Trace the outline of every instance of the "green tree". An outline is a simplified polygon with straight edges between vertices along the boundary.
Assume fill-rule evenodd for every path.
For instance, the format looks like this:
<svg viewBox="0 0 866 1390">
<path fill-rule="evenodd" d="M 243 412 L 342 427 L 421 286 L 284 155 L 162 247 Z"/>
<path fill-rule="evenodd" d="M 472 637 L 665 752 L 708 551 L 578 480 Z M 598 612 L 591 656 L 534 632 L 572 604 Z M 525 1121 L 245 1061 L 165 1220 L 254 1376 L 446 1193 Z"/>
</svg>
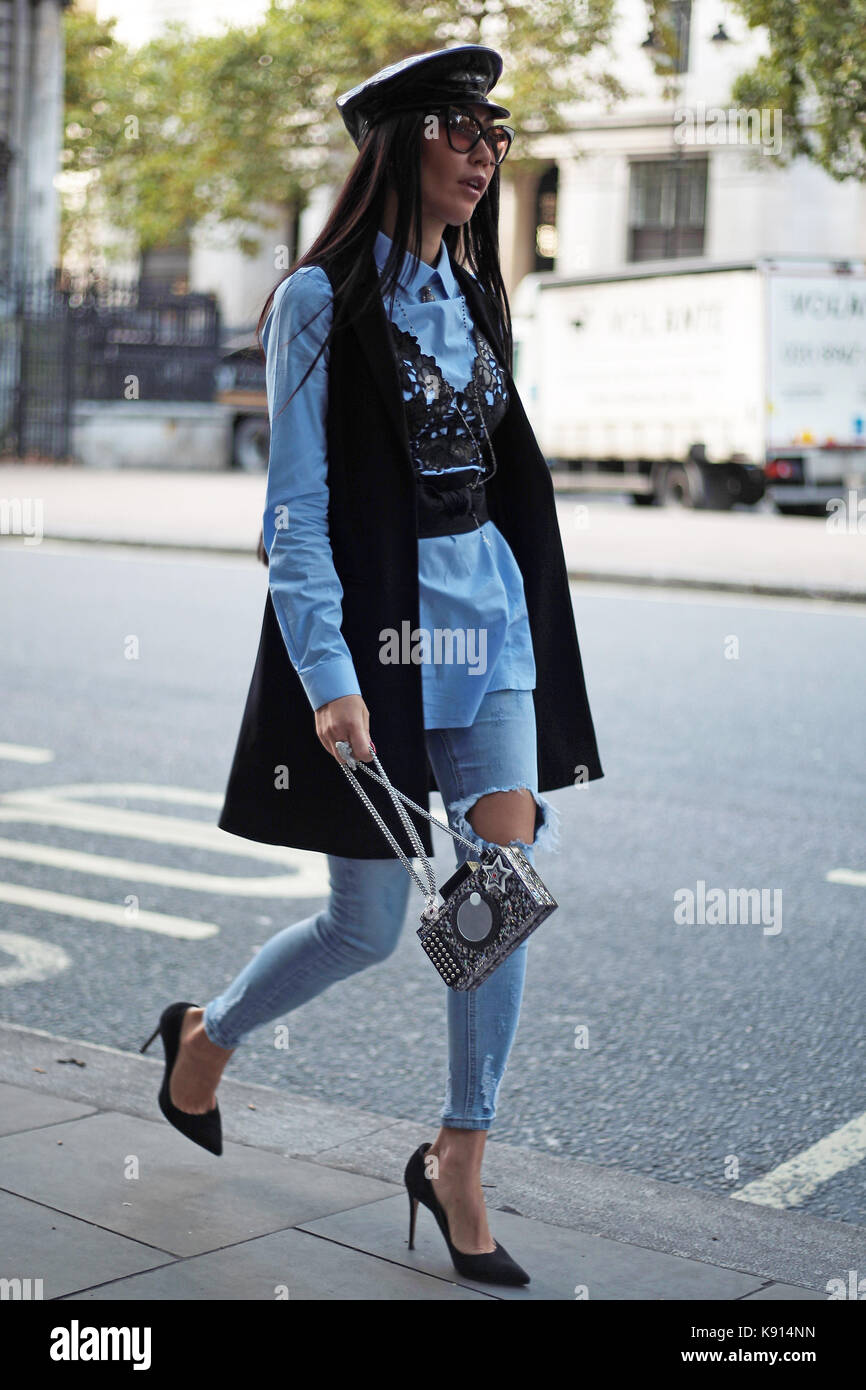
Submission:
<svg viewBox="0 0 866 1390">
<path fill-rule="evenodd" d="M 729 0 L 753 30 L 762 30 L 767 48 L 750 69 L 737 76 L 731 88 L 731 104 L 748 109 L 780 111 L 783 137 L 779 154 L 772 155 L 781 165 L 803 155 L 815 161 L 837 180 L 866 178 L 866 0 Z M 670 0 L 647 0 L 648 15 L 658 45 L 653 62 L 669 96 L 679 80 L 671 75 L 676 39 Z"/>
<path fill-rule="evenodd" d="M 231 227 L 240 248 L 251 253 L 256 243 L 244 235 L 243 222 L 283 228 L 316 186 L 342 179 L 356 154 L 334 105 L 337 96 L 386 64 L 454 42 L 485 42 L 512 56 L 497 91 L 513 112 L 512 122 L 519 134 L 556 133 L 566 128 L 565 105 L 594 96 L 609 103 L 623 95 L 621 84 L 595 58 L 610 38 L 616 0 L 533 0 L 532 4 L 472 3 L 467 0 L 372 0 L 360 7 L 354 0 L 275 0 L 260 24 L 199 37 L 175 23 L 153 42 L 132 52 L 114 39 L 113 28 L 73 9 L 66 11 L 67 49 L 65 168 L 92 174 L 100 192 L 92 206 L 66 213 L 67 235 L 99 206 L 115 224 L 132 233 L 142 249 L 177 240 L 202 219 Z M 518 138 L 502 176 L 529 159 Z"/>
<path fill-rule="evenodd" d="M 819 163 L 835 180 L 866 179 L 866 0 L 766 0 L 732 0 L 751 28 L 764 29 L 769 49 L 748 72 L 739 75 L 732 92 L 734 102 L 747 107 L 780 109 L 782 114 L 784 136 L 782 158 L 785 162 L 801 154 Z"/>
</svg>

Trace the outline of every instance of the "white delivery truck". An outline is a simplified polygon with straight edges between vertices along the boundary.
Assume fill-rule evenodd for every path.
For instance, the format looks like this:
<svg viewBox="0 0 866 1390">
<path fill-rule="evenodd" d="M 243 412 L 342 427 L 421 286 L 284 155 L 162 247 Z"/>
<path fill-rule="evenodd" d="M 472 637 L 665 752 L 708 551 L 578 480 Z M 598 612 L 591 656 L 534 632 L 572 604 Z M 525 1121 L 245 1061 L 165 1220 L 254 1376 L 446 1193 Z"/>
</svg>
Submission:
<svg viewBox="0 0 866 1390">
<path fill-rule="evenodd" d="M 630 493 L 636 502 L 724 508 L 769 496 L 783 512 L 824 511 L 829 499 L 866 486 L 866 269 L 865 262 L 763 258 L 748 262 L 717 263 L 689 260 L 637 264 L 610 274 L 566 276 L 551 272 L 531 273 L 519 283 L 512 300 L 516 384 L 542 450 L 553 468 L 567 471 L 570 487 Z"/>
</svg>

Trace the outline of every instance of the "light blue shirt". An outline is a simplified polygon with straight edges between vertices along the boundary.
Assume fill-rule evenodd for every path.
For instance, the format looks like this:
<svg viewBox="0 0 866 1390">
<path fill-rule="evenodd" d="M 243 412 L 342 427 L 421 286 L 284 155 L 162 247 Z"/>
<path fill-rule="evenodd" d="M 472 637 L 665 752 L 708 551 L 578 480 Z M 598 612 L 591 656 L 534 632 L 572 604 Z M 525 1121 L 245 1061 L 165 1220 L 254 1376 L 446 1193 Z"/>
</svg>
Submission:
<svg viewBox="0 0 866 1390">
<path fill-rule="evenodd" d="M 321 266 L 300 267 L 278 286 L 262 333 L 271 435 L 263 535 L 269 558 L 269 587 L 286 647 L 313 709 L 348 694 L 362 694 L 349 650 L 341 631 L 343 591 L 333 563 L 327 527 L 328 492 L 326 426 L 329 348 L 287 408 L 276 414 L 306 371 L 330 328 L 333 308 L 331 283 Z M 427 638 L 420 650 L 425 728 L 466 727 L 472 723 L 485 693 L 502 688 L 534 689 L 536 674 L 522 575 L 506 540 L 491 520 L 479 528 L 459 534 L 419 538 L 419 623 Z M 456 388 L 464 388 L 472 373 L 476 346 L 466 339 L 474 324 L 453 272 L 444 239 L 435 267 L 406 255 L 401 269 L 393 322 L 416 336 L 423 352 L 434 357 L 444 377 Z M 391 240 L 379 230 L 373 251 L 380 273 L 390 250 Z M 317 310 L 322 310 L 305 332 L 289 341 Z M 426 285 L 436 298 L 431 302 L 419 300 Z M 388 315 L 391 295 L 383 300 Z"/>
</svg>

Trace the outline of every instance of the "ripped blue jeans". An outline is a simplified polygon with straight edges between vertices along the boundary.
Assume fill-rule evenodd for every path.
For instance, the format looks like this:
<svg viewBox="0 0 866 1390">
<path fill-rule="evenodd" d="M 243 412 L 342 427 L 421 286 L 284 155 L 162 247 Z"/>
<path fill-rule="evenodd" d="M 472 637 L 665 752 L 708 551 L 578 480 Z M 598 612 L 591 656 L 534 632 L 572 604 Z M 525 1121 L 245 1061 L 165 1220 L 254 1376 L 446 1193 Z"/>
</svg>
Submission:
<svg viewBox="0 0 866 1390">
<path fill-rule="evenodd" d="M 251 1029 L 293 1010 L 337 981 L 385 959 L 395 949 L 404 924 L 411 891 L 421 911 L 420 892 L 398 858 L 364 859 L 329 856 L 330 900 L 324 909 L 283 929 L 261 948 L 224 992 L 205 1005 L 203 1024 L 208 1037 L 218 1045 L 233 1049 Z M 476 845 L 487 846 L 465 818 L 474 803 L 487 792 L 529 788 L 536 802 L 534 842 L 516 840 L 533 864 L 535 848 L 558 849 L 558 811 L 537 792 L 536 731 L 532 691 L 504 689 L 488 692 L 471 727 L 426 730 L 427 752 L 451 827 Z M 489 1129 L 495 1117 L 497 1095 L 517 1029 L 526 969 L 527 940 L 475 991 L 456 992 L 441 984 L 447 996 L 448 1066 L 441 1124 L 452 1128 Z M 470 854 L 469 847 L 452 839 L 458 867 Z"/>
</svg>

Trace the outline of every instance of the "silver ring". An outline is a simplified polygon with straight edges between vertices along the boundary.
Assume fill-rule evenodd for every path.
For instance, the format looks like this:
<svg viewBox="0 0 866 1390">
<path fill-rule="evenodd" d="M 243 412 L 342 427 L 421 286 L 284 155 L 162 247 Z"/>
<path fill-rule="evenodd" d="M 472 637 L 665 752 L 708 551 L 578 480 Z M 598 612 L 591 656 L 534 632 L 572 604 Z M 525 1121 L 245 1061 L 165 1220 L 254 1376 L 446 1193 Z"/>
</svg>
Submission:
<svg viewBox="0 0 866 1390">
<path fill-rule="evenodd" d="M 336 742 L 336 748 L 344 760 L 353 768 L 356 766 L 356 760 L 354 757 L 351 745 L 348 741 L 341 740 Z"/>
</svg>

